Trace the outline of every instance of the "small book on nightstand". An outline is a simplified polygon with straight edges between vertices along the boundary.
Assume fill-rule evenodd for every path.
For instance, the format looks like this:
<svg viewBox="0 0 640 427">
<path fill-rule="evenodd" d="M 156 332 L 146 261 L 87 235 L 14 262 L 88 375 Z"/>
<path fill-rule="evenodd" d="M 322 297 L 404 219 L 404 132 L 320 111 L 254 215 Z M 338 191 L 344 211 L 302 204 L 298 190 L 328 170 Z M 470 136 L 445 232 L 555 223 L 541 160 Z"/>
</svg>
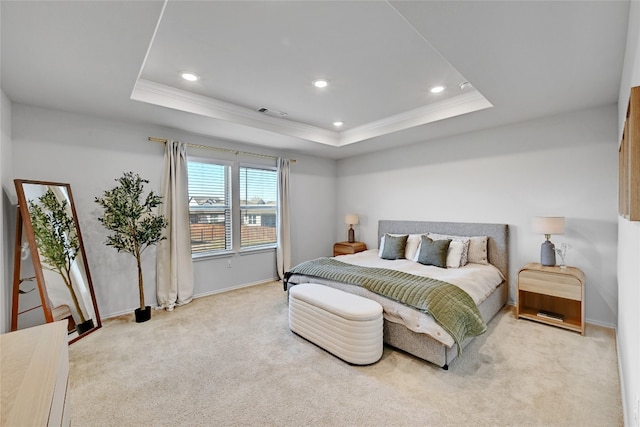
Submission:
<svg viewBox="0 0 640 427">
<path fill-rule="evenodd" d="M 540 310 L 537 314 L 537 316 L 554 320 L 562 322 L 563 320 L 564 322 L 564 317 L 560 314 L 559 314 L 544 310 Z"/>
</svg>

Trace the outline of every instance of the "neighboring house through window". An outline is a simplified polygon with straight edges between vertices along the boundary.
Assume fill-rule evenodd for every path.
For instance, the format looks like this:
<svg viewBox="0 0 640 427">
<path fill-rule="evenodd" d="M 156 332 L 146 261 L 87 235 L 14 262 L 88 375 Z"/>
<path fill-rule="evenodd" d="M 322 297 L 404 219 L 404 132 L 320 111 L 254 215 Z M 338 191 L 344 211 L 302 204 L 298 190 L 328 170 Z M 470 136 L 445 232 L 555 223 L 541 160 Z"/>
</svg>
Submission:
<svg viewBox="0 0 640 427">
<path fill-rule="evenodd" d="M 195 257 L 220 254 L 241 250 L 272 248 L 276 247 L 277 179 L 276 167 L 247 165 L 231 162 L 199 159 L 188 162 L 189 196 L 189 206 L 192 254 Z M 236 232 L 239 237 L 236 242 L 234 238 Z"/>
<path fill-rule="evenodd" d="M 232 250 L 232 209 L 231 186 L 231 165 L 222 163 L 189 161 L 188 166 L 190 227 L 192 255 L 219 253 Z"/>
<path fill-rule="evenodd" d="M 240 174 L 240 209 L 242 222 L 241 229 L 241 249 L 269 246 L 275 246 L 276 241 L 277 185 L 277 173 L 275 169 L 260 168 L 241 166 L 239 170 Z"/>
</svg>

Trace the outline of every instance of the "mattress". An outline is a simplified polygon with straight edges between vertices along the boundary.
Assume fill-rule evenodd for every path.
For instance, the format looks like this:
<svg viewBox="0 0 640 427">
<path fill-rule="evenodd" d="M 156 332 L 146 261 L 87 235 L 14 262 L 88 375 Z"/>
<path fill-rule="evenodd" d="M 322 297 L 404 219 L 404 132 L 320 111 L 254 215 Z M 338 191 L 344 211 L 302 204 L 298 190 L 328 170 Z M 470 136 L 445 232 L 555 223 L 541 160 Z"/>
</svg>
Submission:
<svg viewBox="0 0 640 427">
<path fill-rule="evenodd" d="M 468 264 L 463 267 L 445 269 L 432 266 L 427 266 L 407 259 L 393 260 L 386 260 L 379 258 L 377 250 L 369 250 L 355 254 L 343 255 L 335 258 L 339 261 L 356 265 L 371 267 L 394 269 L 419 276 L 430 277 L 456 285 L 468 293 L 477 305 L 481 304 L 488 296 L 492 294 L 505 279 L 498 268 L 490 264 Z M 351 285 L 334 281 L 297 275 L 293 275 L 288 282 L 293 284 L 313 282 L 328 286 L 371 299 L 381 304 L 384 310 L 384 317 L 387 321 L 403 325 L 413 332 L 427 334 L 448 347 L 454 346 L 455 341 L 430 315 L 414 309 L 355 285 Z"/>
</svg>

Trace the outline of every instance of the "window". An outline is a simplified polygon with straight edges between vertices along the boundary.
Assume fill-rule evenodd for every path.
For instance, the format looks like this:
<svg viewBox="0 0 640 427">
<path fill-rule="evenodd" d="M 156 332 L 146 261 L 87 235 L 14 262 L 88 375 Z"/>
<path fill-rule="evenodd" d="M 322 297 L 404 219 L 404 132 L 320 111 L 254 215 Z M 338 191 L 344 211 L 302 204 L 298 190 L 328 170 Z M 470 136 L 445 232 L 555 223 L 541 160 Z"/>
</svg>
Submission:
<svg viewBox="0 0 640 427">
<path fill-rule="evenodd" d="M 277 171 L 275 167 L 242 165 L 230 161 L 197 159 L 188 162 L 189 206 L 192 256 L 196 257 L 226 253 L 236 250 L 245 250 L 271 248 L 276 246 L 277 184 Z"/>
<path fill-rule="evenodd" d="M 277 186 L 277 171 L 273 168 L 265 168 L 240 166 L 239 170 L 240 178 L 240 214 L 241 220 L 240 237 L 240 245 L 241 249 L 261 247 L 272 247 L 276 244 Z"/>
<path fill-rule="evenodd" d="M 189 197 L 189 208 L 192 255 L 228 251 L 232 249 L 232 219 L 231 186 L 231 165 L 203 162 L 189 161 L 188 165 Z"/>
</svg>

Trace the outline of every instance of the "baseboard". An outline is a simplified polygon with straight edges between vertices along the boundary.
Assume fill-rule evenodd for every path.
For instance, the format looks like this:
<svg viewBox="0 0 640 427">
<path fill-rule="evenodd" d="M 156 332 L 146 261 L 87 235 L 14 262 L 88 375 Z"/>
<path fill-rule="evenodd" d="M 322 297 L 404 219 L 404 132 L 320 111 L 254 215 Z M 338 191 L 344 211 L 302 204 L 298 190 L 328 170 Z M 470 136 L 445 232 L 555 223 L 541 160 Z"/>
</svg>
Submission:
<svg viewBox="0 0 640 427">
<path fill-rule="evenodd" d="M 266 279 L 258 281 L 234 286 L 220 289 L 204 293 L 194 294 L 193 298 L 200 298 L 221 293 L 235 290 L 249 287 L 261 285 L 272 282 L 281 280 L 278 278 L 271 279 Z M 134 310 L 139 307 L 136 306 L 130 309 L 108 314 L 105 316 L 101 316 L 101 320 L 104 320 L 120 316 L 129 314 L 133 314 Z M 158 303 L 149 305 L 153 310 L 158 309 Z"/>
<path fill-rule="evenodd" d="M 617 361 L 618 367 L 618 373 L 620 384 L 620 390 L 622 406 L 623 418 L 623 426 L 631 426 L 631 420 L 628 419 L 627 414 L 627 403 L 626 399 L 625 388 L 624 377 L 622 369 L 622 362 L 620 356 L 621 352 L 620 352 L 618 335 L 617 330 L 615 330 L 616 342 Z"/>
<path fill-rule="evenodd" d="M 199 298 L 213 295 L 221 293 L 249 287 L 261 285 L 281 280 L 277 278 L 271 279 L 266 279 L 255 282 L 248 283 L 220 289 L 215 290 L 208 292 L 198 294 L 194 294 L 194 298 Z"/>
<path fill-rule="evenodd" d="M 127 310 L 119 311 L 120 312 L 111 313 L 107 315 L 101 315 L 100 317 L 101 321 L 129 314 L 134 314 L 135 309 L 140 308 L 137 306 Z M 158 305 L 156 304 L 147 304 L 153 309 L 157 309 Z"/>
<path fill-rule="evenodd" d="M 616 325 L 611 324 L 609 323 L 597 321 L 590 319 L 586 319 L 585 317 L 585 323 L 610 329 L 612 329 L 616 330 Z"/>
</svg>

